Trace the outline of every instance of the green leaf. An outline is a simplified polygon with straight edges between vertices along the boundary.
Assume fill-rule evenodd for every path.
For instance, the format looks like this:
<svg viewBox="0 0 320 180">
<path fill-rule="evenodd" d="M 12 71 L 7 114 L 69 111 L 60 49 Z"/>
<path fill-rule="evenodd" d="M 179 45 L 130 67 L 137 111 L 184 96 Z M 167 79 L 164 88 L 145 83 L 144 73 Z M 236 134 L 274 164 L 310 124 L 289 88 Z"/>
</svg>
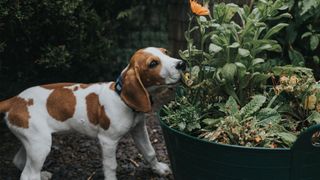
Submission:
<svg viewBox="0 0 320 180">
<path fill-rule="evenodd" d="M 311 50 L 315 50 L 318 46 L 319 44 L 319 40 L 318 36 L 314 35 L 312 37 L 311 35 L 310 42 L 310 46 Z"/>
<path fill-rule="evenodd" d="M 302 0 L 304 1 L 299 1 L 298 4 L 301 9 L 300 14 L 301 16 L 305 14 L 309 11 L 313 9 L 311 8 L 317 8 L 318 5 L 319 7 L 319 1 L 317 0 Z"/>
<path fill-rule="evenodd" d="M 280 138 L 286 145 L 290 146 L 296 141 L 297 137 L 297 136 L 291 133 L 283 132 L 279 133 L 276 134 L 280 137 Z"/>
<path fill-rule="evenodd" d="M 268 39 L 273 35 L 277 33 L 282 29 L 285 27 L 289 26 L 288 25 L 287 23 L 280 23 L 270 29 L 269 30 L 264 37 L 264 39 Z"/>
<path fill-rule="evenodd" d="M 254 60 L 253 58 L 252 65 L 254 66 L 258 64 L 266 62 L 265 61 L 265 60 L 261 58 L 255 58 Z"/>
<path fill-rule="evenodd" d="M 283 18 L 287 18 L 291 19 L 294 17 L 289 13 L 284 13 L 280 15 L 275 17 L 271 18 L 271 20 L 277 20 Z"/>
<path fill-rule="evenodd" d="M 319 113 L 315 111 L 313 111 L 309 117 L 308 116 L 307 121 L 310 123 L 314 123 L 319 124 L 320 122 L 320 113 Z"/>
<path fill-rule="evenodd" d="M 180 131 L 184 131 L 186 127 L 186 123 L 185 122 L 181 122 L 177 124 Z"/>
<path fill-rule="evenodd" d="M 200 22 L 207 22 L 207 18 L 204 16 L 200 16 L 199 18 Z"/>
<path fill-rule="evenodd" d="M 217 53 L 221 51 L 223 48 L 219 46 L 212 43 L 209 45 L 209 52 Z"/>
<path fill-rule="evenodd" d="M 300 52 L 293 49 L 290 49 L 289 52 L 289 57 L 291 61 L 292 65 L 297 66 L 304 66 L 305 60 L 303 56 Z"/>
<path fill-rule="evenodd" d="M 237 48 L 241 45 L 237 42 L 235 42 L 227 47 L 231 48 Z"/>
<path fill-rule="evenodd" d="M 207 125 L 216 125 L 217 124 L 225 118 L 212 119 L 214 118 L 207 118 L 201 121 Z"/>
<path fill-rule="evenodd" d="M 223 78 L 224 78 L 229 81 L 233 81 L 235 76 L 237 72 L 237 66 L 233 63 L 228 63 L 224 65 L 222 69 L 222 73 L 221 71 Z"/>
<path fill-rule="evenodd" d="M 312 35 L 312 33 L 310 32 L 305 32 L 301 37 L 301 39 L 303 39 Z"/>
<path fill-rule="evenodd" d="M 281 116 L 277 110 L 270 108 L 264 108 L 260 110 L 256 117 L 258 121 L 258 124 L 262 124 L 277 123 L 281 120 Z"/>
<path fill-rule="evenodd" d="M 230 95 L 225 105 L 225 108 L 226 110 L 229 115 L 233 115 L 237 113 L 239 109 L 238 110 L 238 105 L 235 99 L 231 96 Z"/>
<path fill-rule="evenodd" d="M 178 52 L 180 57 L 184 60 L 188 60 L 189 58 L 189 54 L 187 50 L 185 51 L 179 50 L 179 52 Z"/>
<path fill-rule="evenodd" d="M 250 51 L 246 49 L 240 48 L 238 50 L 238 54 L 243 57 L 248 57 L 250 55 Z"/>
<path fill-rule="evenodd" d="M 270 75 L 269 74 L 265 74 L 257 72 L 256 72 L 252 74 L 252 78 L 250 84 L 251 82 L 251 86 L 256 87 L 270 78 Z"/>
<path fill-rule="evenodd" d="M 192 66 L 191 72 L 191 76 L 192 80 L 197 79 L 200 71 L 200 67 L 198 66 L 194 66 L 193 68 Z"/>
<path fill-rule="evenodd" d="M 187 130 L 190 132 L 196 129 L 200 129 L 201 128 L 200 124 L 196 122 L 191 122 L 193 123 L 188 123 L 187 126 Z"/>
<path fill-rule="evenodd" d="M 262 107 L 266 100 L 266 97 L 262 95 L 255 95 L 250 102 L 245 105 L 245 106 L 240 109 L 240 115 L 245 118 L 249 117 L 255 113 Z"/>
</svg>

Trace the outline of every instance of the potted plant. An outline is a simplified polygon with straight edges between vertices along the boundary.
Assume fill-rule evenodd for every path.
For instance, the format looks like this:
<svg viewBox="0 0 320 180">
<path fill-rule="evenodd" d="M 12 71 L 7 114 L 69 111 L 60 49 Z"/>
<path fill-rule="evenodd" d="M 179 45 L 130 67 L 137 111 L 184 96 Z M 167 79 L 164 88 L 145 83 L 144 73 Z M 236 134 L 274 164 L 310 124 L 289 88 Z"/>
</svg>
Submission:
<svg viewBox="0 0 320 180">
<path fill-rule="evenodd" d="M 316 83 L 312 70 L 307 68 L 287 65 L 283 58 L 283 50 L 275 35 L 288 26 L 286 18 L 293 18 L 287 11 L 290 7 L 290 1 L 278 0 L 264 0 L 240 7 L 234 4 L 216 4 L 211 15 L 206 5 L 202 6 L 193 0 L 190 0 L 192 10 L 196 15 L 190 17 L 189 27 L 185 34 L 188 45 L 186 50 L 180 52 L 180 56 L 188 63 L 190 71 L 183 75 L 184 86 L 179 88 L 176 99 L 163 108 L 160 119 L 175 180 L 201 180 L 205 179 L 230 180 L 255 180 L 260 179 L 271 180 L 278 180 L 319 179 L 320 155 L 320 148 L 318 144 L 320 124 L 320 85 Z M 233 19 L 238 19 L 237 24 Z"/>
</svg>

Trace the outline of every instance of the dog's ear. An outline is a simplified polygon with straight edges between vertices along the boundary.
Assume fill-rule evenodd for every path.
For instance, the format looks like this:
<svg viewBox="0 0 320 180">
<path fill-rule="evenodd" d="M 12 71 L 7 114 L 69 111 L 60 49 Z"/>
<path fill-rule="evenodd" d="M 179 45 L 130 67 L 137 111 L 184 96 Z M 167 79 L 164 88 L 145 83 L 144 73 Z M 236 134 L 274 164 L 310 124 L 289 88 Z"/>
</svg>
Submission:
<svg viewBox="0 0 320 180">
<path fill-rule="evenodd" d="M 125 73 L 123 79 L 123 85 L 121 93 L 121 97 L 124 102 L 130 107 L 136 111 L 143 112 L 149 112 L 152 110 L 151 103 L 149 98 L 149 94 L 145 88 L 141 80 L 139 72 L 139 68 L 140 67 L 137 66 L 129 68 L 128 69 Z"/>
</svg>

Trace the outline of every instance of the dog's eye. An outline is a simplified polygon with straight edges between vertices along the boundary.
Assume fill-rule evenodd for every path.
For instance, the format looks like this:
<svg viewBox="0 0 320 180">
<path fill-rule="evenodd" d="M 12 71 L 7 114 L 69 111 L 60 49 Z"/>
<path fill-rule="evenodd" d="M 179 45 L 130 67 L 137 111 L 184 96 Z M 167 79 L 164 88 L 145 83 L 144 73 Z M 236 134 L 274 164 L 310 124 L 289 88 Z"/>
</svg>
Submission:
<svg viewBox="0 0 320 180">
<path fill-rule="evenodd" d="M 160 62 L 154 60 L 150 62 L 149 67 L 149 68 L 153 68 L 157 66 L 159 63 Z"/>
</svg>

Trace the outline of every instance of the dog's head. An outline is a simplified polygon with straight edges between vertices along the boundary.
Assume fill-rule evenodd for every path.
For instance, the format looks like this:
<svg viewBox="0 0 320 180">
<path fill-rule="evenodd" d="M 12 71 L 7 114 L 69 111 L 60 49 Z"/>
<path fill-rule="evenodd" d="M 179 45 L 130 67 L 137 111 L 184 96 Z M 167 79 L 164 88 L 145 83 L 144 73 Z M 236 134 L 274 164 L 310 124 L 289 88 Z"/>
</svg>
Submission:
<svg viewBox="0 0 320 180">
<path fill-rule="evenodd" d="M 154 88 L 159 87 L 176 85 L 180 81 L 181 77 L 180 72 L 186 69 L 186 64 L 181 60 L 173 58 L 168 55 L 167 50 L 160 48 L 149 47 L 144 49 L 138 50 L 132 57 L 129 64 L 126 69 L 122 73 L 122 90 L 120 95 L 123 101 L 129 106 L 133 109 L 140 112 L 150 112 L 152 108 L 148 90 Z"/>
</svg>

